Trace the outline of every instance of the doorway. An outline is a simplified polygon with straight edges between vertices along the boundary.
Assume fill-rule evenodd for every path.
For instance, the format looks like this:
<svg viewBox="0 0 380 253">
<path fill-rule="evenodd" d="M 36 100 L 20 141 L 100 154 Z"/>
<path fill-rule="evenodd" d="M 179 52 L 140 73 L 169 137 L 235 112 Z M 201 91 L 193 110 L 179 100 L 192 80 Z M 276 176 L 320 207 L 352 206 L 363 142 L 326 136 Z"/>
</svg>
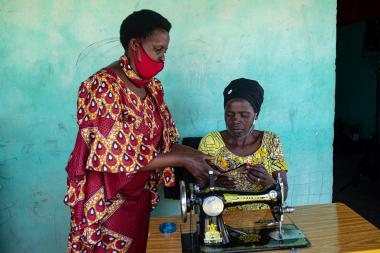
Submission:
<svg viewBox="0 0 380 253">
<path fill-rule="evenodd" d="M 336 80 L 334 136 L 333 173 L 334 177 L 333 192 L 333 202 L 342 202 L 346 204 L 372 223 L 380 228 L 380 198 L 378 194 L 379 177 L 380 171 L 379 160 L 380 156 L 379 139 L 379 94 L 380 72 L 380 1 L 344 0 L 338 1 L 337 10 Z"/>
</svg>

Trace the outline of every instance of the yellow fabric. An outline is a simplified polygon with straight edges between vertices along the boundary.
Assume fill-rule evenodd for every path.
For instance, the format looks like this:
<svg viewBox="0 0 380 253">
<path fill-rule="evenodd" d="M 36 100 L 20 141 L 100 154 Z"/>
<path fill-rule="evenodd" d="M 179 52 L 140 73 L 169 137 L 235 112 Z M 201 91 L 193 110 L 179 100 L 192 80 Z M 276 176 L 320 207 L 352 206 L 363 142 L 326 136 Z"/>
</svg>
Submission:
<svg viewBox="0 0 380 253">
<path fill-rule="evenodd" d="M 212 156 L 215 158 L 211 161 L 223 170 L 227 171 L 236 167 L 242 164 L 247 163 L 254 165 L 262 164 L 271 176 L 273 172 L 282 170 L 287 171 L 288 169 L 283 156 L 282 147 L 278 136 L 272 132 L 264 131 L 261 144 L 257 151 L 250 155 L 241 157 L 236 155 L 230 151 L 229 151 L 224 142 L 220 132 L 211 132 L 204 136 L 201 141 L 198 149 L 204 153 Z M 256 192 L 263 188 L 260 184 L 252 183 L 248 180 L 243 172 L 245 168 L 240 169 L 225 173 L 230 177 L 234 178 L 237 185 L 237 190 L 248 190 Z M 252 204 L 247 206 L 239 207 L 239 209 L 247 209 L 251 210 L 268 208 L 267 205 L 261 204 Z"/>
</svg>

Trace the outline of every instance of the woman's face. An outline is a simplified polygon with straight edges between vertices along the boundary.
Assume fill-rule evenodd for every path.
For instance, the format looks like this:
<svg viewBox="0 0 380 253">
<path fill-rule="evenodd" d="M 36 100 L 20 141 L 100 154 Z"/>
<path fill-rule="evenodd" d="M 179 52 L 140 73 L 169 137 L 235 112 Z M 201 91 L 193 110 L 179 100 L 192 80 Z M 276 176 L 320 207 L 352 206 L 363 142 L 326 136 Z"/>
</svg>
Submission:
<svg viewBox="0 0 380 253">
<path fill-rule="evenodd" d="M 250 129 L 252 125 L 253 121 L 256 116 L 256 114 L 253 109 L 249 102 L 243 99 L 236 98 L 231 100 L 226 104 L 225 111 L 225 120 L 228 132 L 233 136 L 231 137 L 238 138 L 244 136 Z"/>
<path fill-rule="evenodd" d="M 155 29 L 149 36 L 143 39 L 141 39 L 141 43 L 145 51 L 152 60 L 164 62 L 165 60 L 165 55 L 168 48 L 169 44 L 170 37 L 168 32 L 164 30 L 160 29 Z"/>
</svg>

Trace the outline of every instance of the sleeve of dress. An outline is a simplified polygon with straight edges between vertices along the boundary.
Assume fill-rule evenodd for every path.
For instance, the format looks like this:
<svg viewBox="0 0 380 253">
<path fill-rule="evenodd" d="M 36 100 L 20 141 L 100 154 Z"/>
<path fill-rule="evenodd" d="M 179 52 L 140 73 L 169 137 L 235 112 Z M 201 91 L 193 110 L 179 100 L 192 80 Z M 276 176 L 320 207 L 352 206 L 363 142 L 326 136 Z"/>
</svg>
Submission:
<svg viewBox="0 0 380 253">
<path fill-rule="evenodd" d="M 287 165 L 284 159 L 284 157 L 281 143 L 279 137 L 275 134 L 274 133 L 271 137 L 270 156 L 270 162 L 272 166 L 271 171 L 279 171 L 281 170 L 288 171 Z"/>
<path fill-rule="evenodd" d="M 202 138 L 198 147 L 198 150 L 208 155 L 213 156 L 215 157 L 217 154 L 219 150 L 223 145 L 223 142 L 220 136 L 219 132 L 211 132 L 207 134 Z"/>
<path fill-rule="evenodd" d="M 210 134 L 206 134 L 201 140 L 198 147 L 198 150 L 208 155 L 212 155 L 214 149 L 212 144 L 213 140 L 212 136 Z"/>
<path fill-rule="evenodd" d="M 170 152 L 172 144 L 178 142 L 179 138 L 179 134 L 167 105 L 164 98 L 164 90 L 160 80 L 154 78 L 153 81 L 146 87 L 155 100 L 157 108 L 158 109 L 163 120 L 163 129 L 161 143 L 161 148 L 160 152 L 166 154 L 164 153 Z M 163 169 L 161 176 L 161 182 L 167 187 L 171 187 L 175 186 L 175 177 L 173 168 L 169 167 Z"/>
</svg>

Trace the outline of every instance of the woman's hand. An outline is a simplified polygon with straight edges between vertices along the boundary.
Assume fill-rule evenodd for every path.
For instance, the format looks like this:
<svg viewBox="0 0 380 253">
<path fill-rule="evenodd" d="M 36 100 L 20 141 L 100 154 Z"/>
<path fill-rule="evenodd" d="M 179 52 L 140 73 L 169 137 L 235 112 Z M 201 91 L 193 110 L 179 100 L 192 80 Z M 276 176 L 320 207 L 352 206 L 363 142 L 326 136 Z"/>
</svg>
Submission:
<svg viewBox="0 0 380 253">
<path fill-rule="evenodd" d="M 182 167 L 189 171 L 195 178 L 198 182 L 202 186 L 206 185 L 209 179 L 209 175 L 208 172 L 212 169 L 206 161 L 210 160 L 214 158 L 201 152 L 197 150 L 187 146 L 179 144 L 173 144 L 170 152 L 164 154 L 160 154 L 154 159 L 146 166 L 141 169 L 144 171 L 149 170 L 162 169 L 168 167 Z"/>
<path fill-rule="evenodd" d="M 234 189 L 236 186 L 235 180 L 233 178 L 223 175 L 218 175 L 215 181 L 215 186 L 230 189 Z"/>
<path fill-rule="evenodd" d="M 275 181 L 273 177 L 267 172 L 262 164 L 250 166 L 248 163 L 247 168 L 246 175 L 249 181 L 253 183 L 259 184 L 263 186 L 265 186 L 273 184 Z"/>
<path fill-rule="evenodd" d="M 200 184 L 202 186 L 206 185 L 209 180 L 209 176 L 208 171 L 213 170 L 210 166 L 207 161 L 212 160 L 213 157 L 205 154 L 200 151 L 184 145 L 177 144 L 173 144 L 172 149 L 170 153 L 176 157 L 179 162 L 179 166 L 184 168 L 191 173 Z"/>
</svg>

